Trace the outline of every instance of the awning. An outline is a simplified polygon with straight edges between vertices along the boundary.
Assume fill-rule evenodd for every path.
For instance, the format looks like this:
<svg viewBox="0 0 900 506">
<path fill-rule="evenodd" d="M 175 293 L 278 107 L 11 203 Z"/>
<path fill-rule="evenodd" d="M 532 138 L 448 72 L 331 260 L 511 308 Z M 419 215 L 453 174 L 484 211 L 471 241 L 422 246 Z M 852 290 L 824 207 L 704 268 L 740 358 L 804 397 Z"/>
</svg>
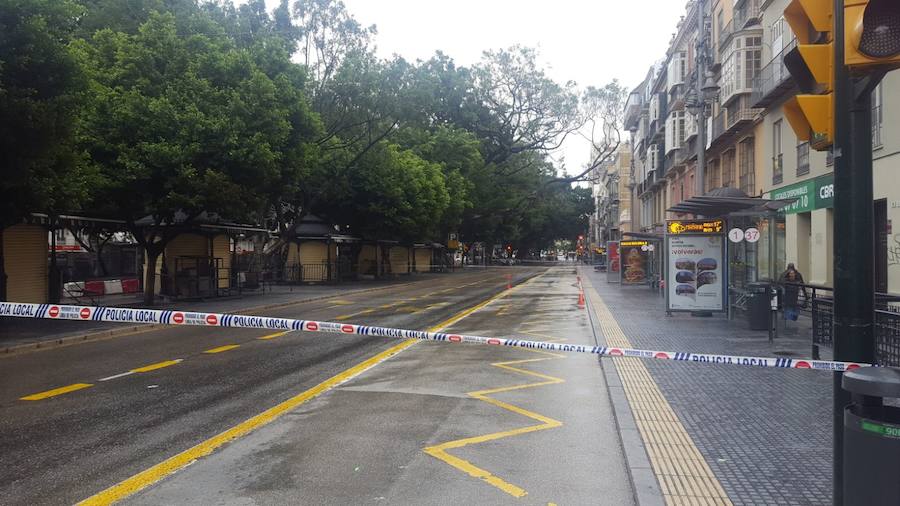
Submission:
<svg viewBox="0 0 900 506">
<path fill-rule="evenodd" d="M 681 202 L 667 209 L 668 212 L 698 215 L 711 217 L 716 216 L 724 216 L 736 212 L 755 212 L 763 214 L 776 211 L 793 203 L 795 199 L 764 199 L 760 197 L 750 197 L 740 190 L 733 188 L 717 188 L 712 190 L 705 195 L 692 197 Z"/>
<path fill-rule="evenodd" d="M 624 236 L 651 241 L 657 241 L 661 242 L 663 239 L 663 235 L 661 234 L 641 232 L 623 232 L 622 235 Z"/>
</svg>

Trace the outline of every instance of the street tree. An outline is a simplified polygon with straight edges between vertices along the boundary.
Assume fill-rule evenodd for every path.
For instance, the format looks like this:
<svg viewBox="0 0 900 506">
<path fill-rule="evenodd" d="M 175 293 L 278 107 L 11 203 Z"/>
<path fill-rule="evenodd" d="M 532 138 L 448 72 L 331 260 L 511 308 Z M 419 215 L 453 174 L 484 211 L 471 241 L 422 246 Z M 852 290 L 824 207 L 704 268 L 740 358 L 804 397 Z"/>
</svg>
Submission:
<svg viewBox="0 0 900 506">
<path fill-rule="evenodd" d="M 94 206 L 99 213 L 124 217 L 128 228 L 146 252 L 147 265 L 154 267 L 160 254 L 179 231 L 202 215 L 216 215 L 234 220 L 254 219 L 254 211 L 264 207 L 265 193 L 281 176 L 281 149 L 291 136 L 291 126 L 278 93 L 280 87 L 257 67 L 248 51 L 236 49 L 229 39 L 213 34 L 180 32 L 171 13 L 152 13 L 135 35 L 103 29 L 76 48 L 91 79 L 93 99 L 84 109 L 80 139 L 103 178 Z M 145 283 L 145 302 L 152 304 L 155 286 L 155 269 L 148 268 Z M 147 216 L 150 224 L 137 225 Z"/>
<path fill-rule="evenodd" d="M 92 180 L 91 173 L 79 152 L 73 148 L 75 119 L 78 105 L 85 92 L 85 81 L 77 61 L 69 48 L 80 10 L 76 4 L 66 0 L 5 0 L 0 7 L 0 130 L 0 253 L 0 301 L 6 298 L 6 277 L 3 258 L 3 229 L 33 212 L 46 212 L 52 216 L 62 211 L 76 209 L 87 196 Z"/>
</svg>

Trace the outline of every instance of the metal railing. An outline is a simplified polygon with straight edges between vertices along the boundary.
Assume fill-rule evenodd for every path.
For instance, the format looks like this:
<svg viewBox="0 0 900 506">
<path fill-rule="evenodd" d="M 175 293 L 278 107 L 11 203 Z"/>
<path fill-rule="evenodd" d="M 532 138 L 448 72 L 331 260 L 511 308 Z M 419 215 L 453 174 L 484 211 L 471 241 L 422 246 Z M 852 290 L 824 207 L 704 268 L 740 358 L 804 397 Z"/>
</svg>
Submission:
<svg viewBox="0 0 900 506">
<path fill-rule="evenodd" d="M 733 133 L 732 130 L 738 128 L 744 123 L 753 121 L 756 116 L 762 112 L 762 109 L 756 108 L 742 107 L 729 114 L 727 109 L 722 111 L 713 119 L 712 132 L 712 140 L 715 140 L 724 135 L 729 133 Z"/>
<path fill-rule="evenodd" d="M 746 0 L 736 11 L 734 15 L 734 27 L 735 31 L 741 30 L 752 24 L 752 22 L 758 22 L 761 14 L 758 0 Z"/>
<path fill-rule="evenodd" d="M 792 78 L 783 61 L 785 55 L 796 47 L 797 43 L 797 39 L 792 39 L 779 53 L 773 56 L 772 60 L 763 67 L 758 73 L 754 79 L 752 86 L 753 90 L 751 93 L 751 104 L 755 106 L 766 106 L 780 94 L 776 92 L 786 92 L 793 84 Z"/>
<path fill-rule="evenodd" d="M 875 293 L 875 321 L 874 334 L 875 341 L 874 348 L 875 363 L 882 366 L 900 367 L 900 304 L 900 297 L 889 294 Z M 834 304 L 832 288 L 813 285 L 800 285 L 811 291 L 809 313 L 812 319 L 812 339 L 813 345 L 833 346 L 833 310 Z"/>
</svg>

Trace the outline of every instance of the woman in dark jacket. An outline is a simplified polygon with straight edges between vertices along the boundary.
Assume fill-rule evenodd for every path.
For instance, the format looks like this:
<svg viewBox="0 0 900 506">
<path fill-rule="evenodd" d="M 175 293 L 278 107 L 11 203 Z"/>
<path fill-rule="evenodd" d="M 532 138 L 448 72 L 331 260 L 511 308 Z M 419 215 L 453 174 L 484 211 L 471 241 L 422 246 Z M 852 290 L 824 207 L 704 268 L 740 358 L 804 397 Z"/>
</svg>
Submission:
<svg viewBox="0 0 900 506">
<path fill-rule="evenodd" d="M 799 286 L 805 283 L 804 282 L 802 275 L 795 267 L 793 263 L 789 263 L 786 270 L 779 280 L 783 287 L 783 293 L 782 304 L 784 311 L 784 318 L 789 320 L 796 321 L 798 316 L 798 301 L 801 288 L 802 287 L 805 301 L 808 297 L 805 287 Z"/>
</svg>

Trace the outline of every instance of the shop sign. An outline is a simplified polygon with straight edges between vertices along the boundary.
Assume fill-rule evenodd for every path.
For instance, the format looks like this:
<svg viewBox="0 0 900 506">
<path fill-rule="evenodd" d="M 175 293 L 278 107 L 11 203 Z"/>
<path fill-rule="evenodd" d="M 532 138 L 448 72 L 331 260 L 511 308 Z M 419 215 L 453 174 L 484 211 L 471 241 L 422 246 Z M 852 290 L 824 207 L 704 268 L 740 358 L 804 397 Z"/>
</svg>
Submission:
<svg viewBox="0 0 900 506">
<path fill-rule="evenodd" d="M 647 283 L 647 269 L 649 262 L 650 245 L 649 241 L 643 240 L 620 241 L 619 247 L 621 256 L 621 282 L 623 285 Z"/>
<path fill-rule="evenodd" d="M 783 209 L 786 214 L 809 212 L 816 209 L 829 208 L 833 206 L 834 186 L 833 175 L 829 174 L 780 188 L 771 192 L 771 198 L 776 200 L 787 199 L 796 199 L 793 203 Z"/>
</svg>

